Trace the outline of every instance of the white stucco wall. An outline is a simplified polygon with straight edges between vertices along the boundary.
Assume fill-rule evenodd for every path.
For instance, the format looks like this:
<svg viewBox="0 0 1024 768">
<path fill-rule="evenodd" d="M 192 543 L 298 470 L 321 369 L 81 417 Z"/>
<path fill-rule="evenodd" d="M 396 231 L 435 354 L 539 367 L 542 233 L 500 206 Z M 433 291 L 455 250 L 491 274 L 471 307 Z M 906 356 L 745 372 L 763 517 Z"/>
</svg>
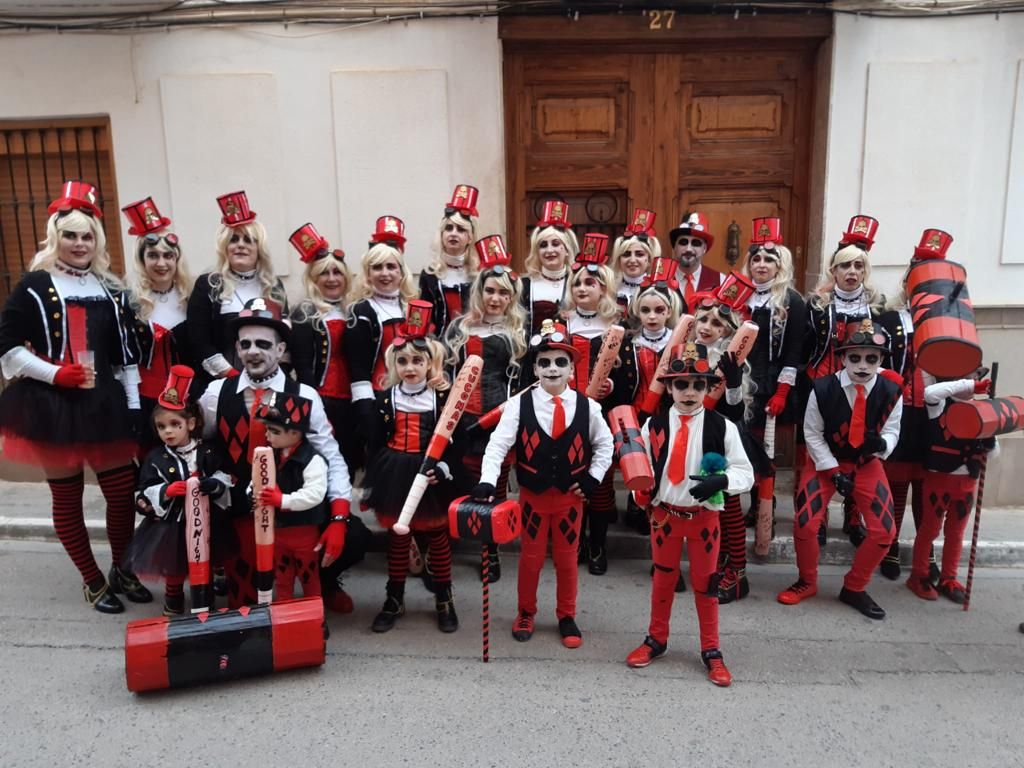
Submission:
<svg viewBox="0 0 1024 768">
<path fill-rule="evenodd" d="M 266 27 L 184 30 L 138 35 L 49 35 L 3 36 L 0 53 L 0 118 L 29 118 L 109 113 L 113 132 L 118 191 L 122 204 L 150 195 L 175 222 L 195 274 L 212 263 L 213 238 L 220 216 L 215 197 L 242 187 L 268 230 L 276 269 L 294 274 L 298 258 L 287 242 L 288 233 L 309 219 L 356 264 L 378 215 L 392 213 L 406 220 L 409 264 L 417 271 L 429 262 L 429 245 L 454 184 L 462 181 L 480 187 L 481 228 L 486 232 L 504 231 L 504 167 L 500 45 L 494 18 L 371 24 L 360 28 Z"/>
<path fill-rule="evenodd" d="M 955 236 L 949 257 L 968 267 L 970 293 L 976 306 L 1024 304 L 1024 251 L 1019 230 L 1024 217 L 1024 16 L 1006 14 L 960 18 L 882 19 L 841 15 L 836 17 L 831 88 L 823 242 L 832 247 L 852 215 L 860 211 L 875 216 L 881 223 L 871 262 L 877 266 L 876 283 L 888 293 L 893 291 L 924 228 L 939 227 Z"/>
</svg>

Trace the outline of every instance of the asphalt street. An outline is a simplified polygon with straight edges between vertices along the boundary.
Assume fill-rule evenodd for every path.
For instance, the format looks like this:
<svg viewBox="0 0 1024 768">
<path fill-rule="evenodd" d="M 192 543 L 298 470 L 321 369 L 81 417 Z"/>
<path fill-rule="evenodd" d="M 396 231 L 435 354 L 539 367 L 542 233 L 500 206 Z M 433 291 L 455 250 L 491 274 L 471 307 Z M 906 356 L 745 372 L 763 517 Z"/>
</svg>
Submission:
<svg viewBox="0 0 1024 768">
<path fill-rule="evenodd" d="M 628 670 L 623 658 L 644 637 L 648 608 L 648 566 L 641 560 L 614 561 L 604 578 L 581 573 L 579 621 L 586 643 L 576 652 L 562 648 L 556 633 L 550 565 L 542 582 L 538 631 L 529 643 L 516 643 L 509 632 L 515 609 L 515 557 L 504 558 L 506 576 L 492 588 L 492 661 L 480 662 L 480 592 L 472 562 L 463 556 L 456 566 L 457 607 L 463 625 L 453 636 L 435 630 L 432 598 L 416 580 L 407 586 L 408 613 L 391 633 L 376 635 L 368 628 L 383 599 L 385 568 L 380 554 L 349 575 L 347 584 L 357 603 L 354 615 L 331 615 L 327 662 L 323 667 L 199 688 L 135 695 L 124 684 L 124 628 L 127 620 L 157 614 L 160 604 L 132 605 L 122 616 L 101 616 L 84 605 L 72 566 L 58 545 L 41 542 L 5 541 L 0 543 L 0 672 L 2 679 L 0 766 L 70 766 L 320 765 L 573 766 L 1019 766 L 1024 749 L 1024 637 L 1016 627 L 1024 618 L 1024 569 L 980 569 L 969 614 L 945 600 L 926 604 L 899 583 L 877 579 L 870 592 L 890 613 L 884 622 L 873 622 L 835 600 L 843 570 L 826 565 L 818 597 L 795 608 L 778 605 L 773 594 L 794 579 L 793 566 L 751 567 L 752 596 L 721 610 L 722 647 L 735 681 L 728 690 L 707 683 L 700 665 L 691 593 L 678 599 L 669 653 L 645 670 Z M 101 565 L 110 556 L 97 547 Z"/>
</svg>

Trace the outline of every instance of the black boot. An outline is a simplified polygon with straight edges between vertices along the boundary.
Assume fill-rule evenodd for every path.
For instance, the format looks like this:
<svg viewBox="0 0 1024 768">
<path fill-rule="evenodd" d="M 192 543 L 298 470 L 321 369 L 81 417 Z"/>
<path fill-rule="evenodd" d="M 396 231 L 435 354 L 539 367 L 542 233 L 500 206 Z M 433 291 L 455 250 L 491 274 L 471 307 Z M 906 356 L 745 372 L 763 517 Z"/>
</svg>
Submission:
<svg viewBox="0 0 1024 768">
<path fill-rule="evenodd" d="M 607 559 L 607 555 L 604 547 L 598 548 L 591 548 L 591 553 L 588 564 L 588 570 L 591 575 L 604 575 L 607 571 L 608 566 Z"/>
<path fill-rule="evenodd" d="M 723 578 L 719 581 L 717 592 L 719 604 L 726 604 L 746 597 L 749 593 L 749 584 L 744 569 L 737 571 L 727 569 Z"/>
<path fill-rule="evenodd" d="M 891 580 L 898 580 L 901 574 L 901 568 L 898 542 L 894 542 L 880 564 L 880 571 L 882 575 Z"/>
<path fill-rule="evenodd" d="M 448 633 L 454 632 L 458 629 L 459 623 L 457 615 L 454 607 L 452 587 L 450 584 L 438 585 L 435 595 L 435 605 L 437 613 L 437 619 L 438 627 L 441 632 Z"/>
<path fill-rule="evenodd" d="M 83 584 L 83 593 L 86 600 L 94 609 L 101 613 L 114 614 L 124 612 L 125 608 L 123 604 L 109 588 L 102 576 L 90 584 Z"/>
<path fill-rule="evenodd" d="M 869 618 L 876 620 L 881 620 L 885 618 L 885 611 L 864 591 L 853 591 L 843 587 L 839 595 L 839 600 L 856 609 Z"/>
<path fill-rule="evenodd" d="M 404 601 L 404 583 L 396 583 L 389 581 L 386 587 L 387 597 L 381 610 L 374 619 L 371 628 L 375 632 L 382 633 L 391 630 L 400 616 L 404 615 L 405 610 Z"/>
<path fill-rule="evenodd" d="M 133 573 L 122 569 L 115 565 L 111 567 L 108 576 L 109 588 L 116 594 L 124 594 L 129 601 L 137 603 L 150 603 L 153 599 L 152 594 Z"/>
<path fill-rule="evenodd" d="M 185 610 L 185 600 L 183 592 L 175 595 L 165 595 L 162 616 L 169 617 L 180 616 L 184 614 Z"/>
</svg>

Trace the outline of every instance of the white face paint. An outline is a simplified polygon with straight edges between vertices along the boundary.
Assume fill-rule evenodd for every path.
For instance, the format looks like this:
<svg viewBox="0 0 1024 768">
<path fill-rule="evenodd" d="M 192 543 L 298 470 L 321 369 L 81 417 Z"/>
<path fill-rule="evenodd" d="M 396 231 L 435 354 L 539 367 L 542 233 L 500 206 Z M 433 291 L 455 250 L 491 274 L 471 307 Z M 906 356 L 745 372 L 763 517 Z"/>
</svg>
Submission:
<svg viewBox="0 0 1024 768">
<path fill-rule="evenodd" d="M 703 406 L 704 397 L 707 392 L 708 379 L 704 377 L 688 376 L 673 378 L 669 383 L 675 408 L 679 413 L 686 414 L 694 413 Z"/>
<path fill-rule="evenodd" d="M 569 352 L 559 349 L 541 351 L 537 356 L 534 363 L 534 373 L 540 382 L 541 387 L 550 395 L 560 395 L 566 388 L 573 372 L 572 356 Z"/>
<path fill-rule="evenodd" d="M 264 378 L 275 372 L 285 351 L 286 345 L 279 337 L 277 331 L 269 327 L 258 325 L 242 326 L 239 332 L 239 337 L 236 343 L 236 350 L 243 364 L 248 375 L 252 378 Z"/>
<path fill-rule="evenodd" d="M 673 247 L 674 254 L 684 272 L 689 273 L 695 272 L 700 265 L 703 257 L 707 251 L 707 244 L 703 239 L 690 235 L 680 235 L 676 240 Z"/>
<path fill-rule="evenodd" d="M 871 347 L 855 347 L 844 351 L 844 363 L 845 369 L 852 382 L 856 384 L 864 384 L 871 380 L 877 373 L 881 364 L 882 352 L 878 349 Z"/>
</svg>

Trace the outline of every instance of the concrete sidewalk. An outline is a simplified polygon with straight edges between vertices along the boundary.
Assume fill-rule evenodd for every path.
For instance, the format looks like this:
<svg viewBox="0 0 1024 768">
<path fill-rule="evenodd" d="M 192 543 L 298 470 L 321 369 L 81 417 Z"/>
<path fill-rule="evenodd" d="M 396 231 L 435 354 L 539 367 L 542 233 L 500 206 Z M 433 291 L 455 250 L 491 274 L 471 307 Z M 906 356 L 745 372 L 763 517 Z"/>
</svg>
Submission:
<svg viewBox="0 0 1024 768">
<path fill-rule="evenodd" d="M 0 539 L 56 541 L 51 521 L 49 490 L 45 483 L 0 481 L 0 497 L 3 501 L 0 517 Z M 979 566 L 1008 567 L 1024 566 L 1024 508 L 1014 507 L 983 508 L 977 562 Z M 766 563 L 796 563 L 791 531 L 792 511 L 791 494 L 785 477 L 780 477 L 776 535 L 767 558 Z M 650 540 L 620 525 L 612 525 L 609 534 L 608 550 L 610 559 L 650 558 Z M 854 550 L 841 530 L 842 517 L 841 504 L 834 502 L 830 507 L 828 541 L 821 558 L 823 563 L 845 565 L 851 562 Z M 103 499 L 96 485 L 87 483 L 84 500 L 87 526 L 93 541 L 105 541 Z M 908 566 L 914 533 L 913 520 L 908 510 L 901 532 L 901 557 Z M 371 514 L 361 514 L 362 518 L 375 533 L 374 551 L 386 550 L 384 534 Z M 478 548 L 474 541 L 457 544 L 457 549 L 473 552 Z M 619 492 L 619 510 L 625 509 L 625 492 Z M 515 552 L 519 547 L 514 543 L 502 549 Z M 965 535 L 969 546 L 973 522 Z M 753 544 L 753 531 L 748 529 L 748 543 Z M 964 546 L 964 560 L 968 555 L 968 547 Z"/>
</svg>

